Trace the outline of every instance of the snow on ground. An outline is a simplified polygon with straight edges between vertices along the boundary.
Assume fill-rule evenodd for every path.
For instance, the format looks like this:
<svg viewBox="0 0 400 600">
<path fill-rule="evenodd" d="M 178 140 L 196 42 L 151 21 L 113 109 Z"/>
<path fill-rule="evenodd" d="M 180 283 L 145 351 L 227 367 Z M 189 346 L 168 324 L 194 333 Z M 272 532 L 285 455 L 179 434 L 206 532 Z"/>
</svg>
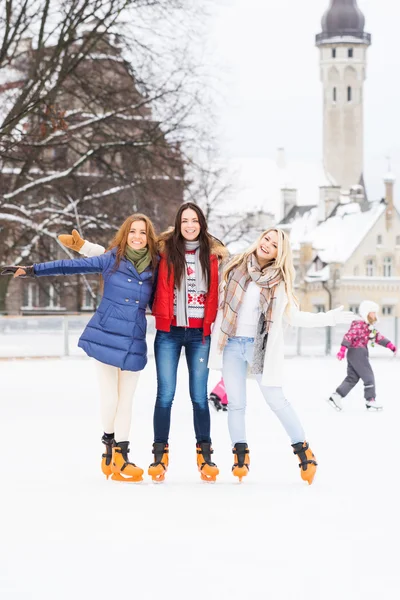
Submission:
<svg viewBox="0 0 400 600">
<path fill-rule="evenodd" d="M 230 474 L 232 461 L 225 414 L 212 412 L 213 446 L 221 473 L 215 486 L 202 483 L 196 470 L 191 405 L 188 398 L 185 360 L 181 361 L 178 389 L 172 417 L 170 467 L 165 485 L 153 485 L 147 476 L 142 484 L 123 484 L 106 480 L 100 472 L 101 430 L 93 361 L 76 357 L 64 359 L 0 361 L 2 445 L 1 526 L 0 549 L 0 597 L 6 600 L 52 600 L 128 598 L 143 600 L 262 600 L 398 600 L 400 587 L 397 545 L 399 532 L 397 431 L 400 418 L 397 361 L 379 358 L 373 360 L 383 412 L 371 415 L 364 407 L 360 386 L 348 396 L 343 413 L 335 413 L 323 400 L 344 377 L 345 365 L 330 358 L 287 358 L 287 393 L 301 418 L 320 465 L 315 482 L 311 487 L 301 481 L 296 459 L 284 432 L 260 396 L 254 381 L 248 383 L 248 434 L 252 463 L 248 479 L 240 486 Z M 152 415 L 156 386 L 153 358 L 141 378 L 134 406 L 131 459 L 146 469 L 151 459 Z M 210 388 L 218 379 L 217 372 L 210 375 Z"/>
</svg>

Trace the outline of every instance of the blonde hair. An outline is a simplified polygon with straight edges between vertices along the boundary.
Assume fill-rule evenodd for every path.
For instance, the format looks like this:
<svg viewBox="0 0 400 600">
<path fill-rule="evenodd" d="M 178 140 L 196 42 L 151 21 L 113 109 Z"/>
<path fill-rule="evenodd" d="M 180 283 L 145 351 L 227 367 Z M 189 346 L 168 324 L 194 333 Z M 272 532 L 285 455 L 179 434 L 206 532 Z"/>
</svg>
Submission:
<svg viewBox="0 0 400 600">
<path fill-rule="evenodd" d="M 280 270 L 284 283 L 289 305 L 292 304 L 299 305 L 294 292 L 295 273 L 292 254 L 289 237 L 283 230 L 272 227 L 263 232 L 254 243 L 249 246 L 244 252 L 233 257 L 227 264 L 223 272 L 223 280 L 226 284 L 232 270 L 246 262 L 249 256 L 255 252 L 263 237 L 272 231 L 276 232 L 278 237 L 278 246 L 277 257 L 265 266 Z"/>
</svg>

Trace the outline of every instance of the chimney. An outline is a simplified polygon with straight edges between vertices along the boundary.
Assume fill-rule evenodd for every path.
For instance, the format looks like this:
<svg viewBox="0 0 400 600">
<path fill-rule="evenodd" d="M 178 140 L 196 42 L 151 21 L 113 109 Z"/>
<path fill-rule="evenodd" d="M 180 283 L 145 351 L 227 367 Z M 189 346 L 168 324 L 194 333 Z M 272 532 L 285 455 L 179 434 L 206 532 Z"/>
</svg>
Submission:
<svg viewBox="0 0 400 600">
<path fill-rule="evenodd" d="M 297 188 L 292 188 L 285 187 L 281 189 L 281 199 L 283 207 L 283 217 L 286 217 L 289 213 L 291 209 L 297 205 Z"/>
<path fill-rule="evenodd" d="M 384 177 L 385 191 L 386 213 L 386 227 L 388 231 L 391 227 L 393 222 L 394 214 L 394 190 L 395 176 L 390 170 Z"/>
<path fill-rule="evenodd" d="M 300 265 L 301 265 L 307 268 L 309 267 L 313 259 L 313 249 L 312 242 L 307 240 L 308 241 L 302 241 L 300 244 L 300 256 L 299 254 Z"/>
<path fill-rule="evenodd" d="M 361 206 L 364 203 L 365 199 L 365 193 L 364 189 L 362 185 L 358 184 L 359 185 L 353 185 L 350 189 L 350 200 L 357 203 Z"/>
<path fill-rule="evenodd" d="M 341 190 L 339 186 L 333 185 L 324 185 L 319 187 L 319 193 L 318 216 L 318 222 L 320 223 L 324 221 L 331 216 L 334 209 L 340 202 L 340 196 Z"/>
</svg>

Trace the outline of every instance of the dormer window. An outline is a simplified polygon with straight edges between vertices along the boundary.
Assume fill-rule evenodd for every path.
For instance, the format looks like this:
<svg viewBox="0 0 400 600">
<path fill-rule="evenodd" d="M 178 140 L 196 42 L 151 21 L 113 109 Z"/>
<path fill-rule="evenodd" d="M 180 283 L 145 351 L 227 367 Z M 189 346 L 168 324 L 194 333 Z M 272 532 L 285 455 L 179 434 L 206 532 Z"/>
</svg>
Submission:
<svg viewBox="0 0 400 600">
<path fill-rule="evenodd" d="M 377 235 L 377 246 L 382 246 L 383 240 L 382 235 Z"/>
</svg>

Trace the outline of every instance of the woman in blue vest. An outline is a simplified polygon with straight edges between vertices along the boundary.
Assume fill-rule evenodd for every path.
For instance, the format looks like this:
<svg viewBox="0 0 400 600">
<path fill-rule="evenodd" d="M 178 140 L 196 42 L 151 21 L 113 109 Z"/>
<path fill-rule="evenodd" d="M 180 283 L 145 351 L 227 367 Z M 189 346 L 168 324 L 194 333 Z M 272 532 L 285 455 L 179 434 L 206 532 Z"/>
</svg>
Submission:
<svg viewBox="0 0 400 600">
<path fill-rule="evenodd" d="M 143 470 L 128 461 L 130 429 L 133 397 L 141 370 L 147 365 L 146 329 L 146 308 L 152 295 L 158 261 L 156 236 L 153 225 L 149 218 L 142 214 L 134 214 L 127 219 L 116 234 L 106 253 L 96 257 L 40 263 L 27 267 L 7 266 L 1 274 L 28 277 L 101 273 L 104 281 L 104 290 L 101 303 L 80 337 L 78 345 L 91 357 L 95 358 L 98 375 L 101 400 L 101 410 L 104 433 L 102 441 L 107 449 L 102 457 L 102 470 L 107 478 L 111 475 L 113 480 L 142 481 Z"/>
</svg>

